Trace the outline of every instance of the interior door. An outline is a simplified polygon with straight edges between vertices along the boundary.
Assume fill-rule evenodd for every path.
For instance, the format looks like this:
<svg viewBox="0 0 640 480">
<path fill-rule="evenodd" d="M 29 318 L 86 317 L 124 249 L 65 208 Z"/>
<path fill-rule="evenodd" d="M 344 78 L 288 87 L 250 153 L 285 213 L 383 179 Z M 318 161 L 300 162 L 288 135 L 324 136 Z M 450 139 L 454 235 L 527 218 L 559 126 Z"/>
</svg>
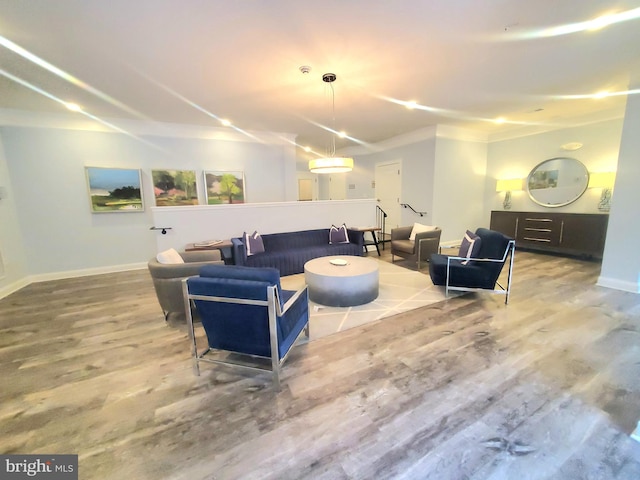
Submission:
<svg viewBox="0 0 640 480">
<path fill-rule="evenodd" d="M 305 178 L 299 178 L 298 181 L 298 201 L 309 201 L 313 200 L 313 179 Z"/>
<path fill-rule="evenodd" d="M 375 165 L 375 195 L 379 206 L 387 215 L 385 226 L 385 234 L 390 234 L 391 229 L 399 226 L 400 218 L 400 203 L 401 181 L 401 163 L 399 161 L 395 162 Z"/>
</svg>

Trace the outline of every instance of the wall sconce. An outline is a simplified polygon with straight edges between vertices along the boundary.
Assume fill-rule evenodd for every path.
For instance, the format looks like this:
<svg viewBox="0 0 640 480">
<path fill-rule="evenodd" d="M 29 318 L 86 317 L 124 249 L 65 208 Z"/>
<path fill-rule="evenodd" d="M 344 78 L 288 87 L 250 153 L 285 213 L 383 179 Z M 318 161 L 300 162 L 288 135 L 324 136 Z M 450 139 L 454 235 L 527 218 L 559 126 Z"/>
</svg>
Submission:
<svg viewBox="0 0 640 480">
<path fill-rule="evenodd" d="M 598 210 L 605 212 L 609 212 L 611 204 L 612 190 L 615 180 L 615 172 L 594 172 L 589 174 L 589 179 L 588 188 L 601 188 L 602 190 L 600 199 L 598 205 Z"/>
<path fill-rule="evenodd" d="M 505 192 L 503 204 L 504 209 L 507 210 L 511 208 L 511 191 L 518 191 L 522 190 L 522 179 L 498 179 L 496 186 L 496 192 Z"/>
</svg>

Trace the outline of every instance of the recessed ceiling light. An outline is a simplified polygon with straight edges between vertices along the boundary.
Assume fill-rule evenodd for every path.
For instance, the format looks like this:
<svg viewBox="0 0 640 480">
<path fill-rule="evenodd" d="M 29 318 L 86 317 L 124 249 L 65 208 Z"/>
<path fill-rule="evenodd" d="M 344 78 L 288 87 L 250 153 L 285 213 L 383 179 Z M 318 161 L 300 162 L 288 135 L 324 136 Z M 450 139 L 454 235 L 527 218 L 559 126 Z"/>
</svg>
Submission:
<svg viewBox="0 0 640 480">
<path fill-rule="evenodd" d="M 340 131 L 339 133 L 338 131 L 338 136 L 342 138 L 345 138 L 347 136 L 346 132 L 342 131 Z"/>
<path fill-rule="evenodd" d="M 593 98 L 597 99 L 601 99 L 607 97 L 609 94 L 610 93 L 606 91 L 602 91 L 593 95 Z"/>
<path fill-rule="evenodd" d="M 304 149 L 305 152 L 310 152 L 311 150 L 312 149 L 308 146 L 305 146 Z"/>
<path fill-rule="evenodd" d="M 231 122 L 229 120 L 225 119 L 221 119 L 220 122 L 221 120 L 222 125 L 227 126 L 231 126 Z"/>
<path fill-rule="evenodd" d="M 68 110 L 76 112 L 80 112 L 82 109 L 80 106 L 74 103 L 69 103 L 71 102 L 65 104 L 65 105 Z"/>
<path fill-rule="evenodd" d="M 506 120 L 505 118 L 501 117 L 494 119 L 494 123 L 499 124 L 501 124 L 505 122 Z"/>
<path fill-rule="evenodd" d="M 563 144 L 561 147 L 563 150 L 572 151 L 580 149 L 583 145 L 582 143 L 578 142 L 568 142 L 570 143 Z"/>
<path fill-rule="evenodd" d="M 417 102 L 413 101 L 409 101 L 405 103 L 406 108 L 411 109 L 415 109 L 417 106 Z"/>
</svg>

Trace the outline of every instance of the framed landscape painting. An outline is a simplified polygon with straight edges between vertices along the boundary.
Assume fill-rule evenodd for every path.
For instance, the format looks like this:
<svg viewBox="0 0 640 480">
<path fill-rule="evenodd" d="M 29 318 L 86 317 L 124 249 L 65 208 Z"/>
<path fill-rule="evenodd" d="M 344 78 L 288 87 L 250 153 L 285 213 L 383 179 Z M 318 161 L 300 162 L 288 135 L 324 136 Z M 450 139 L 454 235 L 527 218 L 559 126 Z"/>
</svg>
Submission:
<svg viewBox="0 0 640 480">
<path fill-rule="evenodd" d="M 152 177 L 153 181 L 155 202 L 156 206 L 167 206 L 198 205 L 196 177 L 195 171 L 189 170 L 152 170 Z"/>
<path fill-rule="evenodd" d="M 242 171 L 204 171 L 205 181 L 205 186 L 207 202 L 208 205 L 246 203 L 246 196 L 244 174 Z"/>
<path fill-rule="evenodd" d="M 85 167 L 89 191 L 91 209 L 92 213 L 121 212 L 144 212 L 141 184 L 140 169 L 127 169 L 96 167 Z"/>
</svg>

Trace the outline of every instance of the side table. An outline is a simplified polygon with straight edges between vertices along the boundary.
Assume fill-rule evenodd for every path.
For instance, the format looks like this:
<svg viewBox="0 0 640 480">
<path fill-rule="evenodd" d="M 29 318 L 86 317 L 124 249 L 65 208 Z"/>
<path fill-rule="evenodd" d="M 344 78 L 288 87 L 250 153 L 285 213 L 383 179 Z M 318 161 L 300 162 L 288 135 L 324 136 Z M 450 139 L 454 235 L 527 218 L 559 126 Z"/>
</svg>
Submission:
<svg viewBox="0 0 640 480">
<path fill-rule="evenodd" d="M 363 237 L 366 232 L 370 232 L 373 240 L 368 242 L 365 240 L 364 244 L 365 248 L 369 245 L 375 245 L 378 256 L 382 255 L 380 253 L 378 238 L 377 240 L 376 232 L 381 231 L 381 227 L 349 227 L 349 229 L 356 231 L 363 232 Z"/>
<path fill-rule="evenodd" d="M 219 250 L 222 258 L 226 265 L 233 263 L 232 260 L 232 243 L 230 239 L 224 239 L 219 242 L 212 245 L 203 245 L 195 246 L 199 242 L 190 243 L 185 246 L 185 251 L 217 250 Z"/>
</svg>

